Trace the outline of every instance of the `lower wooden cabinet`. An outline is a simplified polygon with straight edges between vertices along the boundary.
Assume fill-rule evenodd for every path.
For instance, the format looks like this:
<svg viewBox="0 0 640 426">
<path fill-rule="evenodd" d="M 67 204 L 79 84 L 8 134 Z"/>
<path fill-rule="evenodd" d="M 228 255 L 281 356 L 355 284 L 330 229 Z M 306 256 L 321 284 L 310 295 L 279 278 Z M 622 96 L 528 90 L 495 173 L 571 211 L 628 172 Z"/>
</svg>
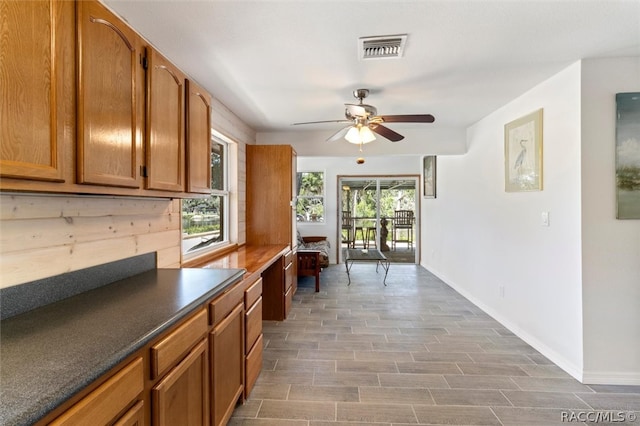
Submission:
<svg viewBox="0 0 640 426">
<path fill-rule="evenodd" d="M 85 425 L 89 426 L 108 425 L 120 420 L 122 425 L 139 424 L 144 423 L 128 423 L 130 416 L 135 415 L 136 407 L 142 410 L 142 401 L 138 401 L 134 406 L 123 415 L 119 415 L 140 398 L 144 389 L 143 358 L 137 358 L 119 371 L 49 424 L 55 426 L 74 426 Z"/>
<path fill-rule="evenodd" d="M 186 426 L 200 426 L 208 424 L 208 403 L 209 397 L 207 375 L 208 353 L 206 339 L 202 339 L 180 363 L 167 374 L 163 378 L 152 390 L 152 404 L 153 408 L 152 419 L 152 425 L 163 426 L 177 425 Z"/>
<path fill-rule="evenodd" d="M 262 279 L 258 279 L 245 290 L 245 367 L 244 398 L 247 399 L 257 379 L 262 367 L 262 352 L 263 346 L 262 309 L 263 305 L 262 292 Z"/>
<path fill-rule="evenodd" d="M 213 425 L 223 425 L 227 423 L 244 389 L 244 334 L 243 319 L 244 305 L 241 299 L 233 310 L 221 321 L 215 325 L 210 335 L 212 383 L 212 413 Z"/>
<path fill-rule="evenodd" d="M 284 318 L 288 317 L 292 304 L 293 296 L 295 292 L 294 284 L 295 270 L 295 262 L 293 262 L 294 256 L 292 251 L 290 251 L 285 255 L 284 268 Z"/>
<path fill-rule="evenodd" d="M 237 404 L 249 395 L 262 368 L 263 341 L 262 324 L 263 297 L 262 280 L 259 276 L 233 284 L 222 294 L 192 314 L 167 332 L 138 351 L 134 360 L 127 363 L 99 385 L 64 411 L 51 414 L 36 425 L 75 426 L 79 425 L 96 426 L 141 426 L 148 424 L 155 426 L 215 426 L 227 424 Z"/>
<path fill-rule="evenodd" d="M 292 298 L 295 293 L 297 286 L 294 286 L 295 266 L 294 258 L 292 250 L 288 252 L 275 262 L 268 268 L 262 272 L 263 286 L 263 319 L 267 320 L 282 321 L 286 319 L 289 313 L 291 306 Z"/>
<path fill-rule="evenodd" d="M 138 401 L 135 405 L 124 414 L 119 420 L 114 423 L 114 426 L 145 426 L 144 409 L 144 405 L 143 401 Z"/>
</svg>

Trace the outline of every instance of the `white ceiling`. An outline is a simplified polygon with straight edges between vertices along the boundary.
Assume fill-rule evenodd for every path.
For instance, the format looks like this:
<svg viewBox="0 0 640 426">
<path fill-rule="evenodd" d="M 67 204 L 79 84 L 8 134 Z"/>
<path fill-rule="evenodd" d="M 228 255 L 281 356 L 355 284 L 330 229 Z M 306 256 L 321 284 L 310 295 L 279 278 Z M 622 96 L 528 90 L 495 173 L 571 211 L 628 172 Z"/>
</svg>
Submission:
<svg viewBox="0 0 640 426">
<path fill-rule="evenodd" d="M 299 131 L 301 127 L 290 123 L 344 118 L 343 103 L 353 103 L 352 90 L 362 87 L 372 90 L 367 102 L 377 107 L 380 114 L 432 113 L 436 118 L 435 124 L 388 125 L 395 130 L 414 126 L 467 127 L 575 61 L 584 58 L 619 56 L 640 56 L 640 0 L 582 0 L 578 1 L 482 0 L 359 1 L 269 0 L 134 1 L 106 0 L 107 4 L 167 56 L 258 132 Z M 360 36 L 409 34 L 404 55 L 401 59 L 358 60 L 357 40 Z M 308 126 L 309 130 L 326 130 L 327 137 L 340 128 L 340 123 Z"/>
</svg>

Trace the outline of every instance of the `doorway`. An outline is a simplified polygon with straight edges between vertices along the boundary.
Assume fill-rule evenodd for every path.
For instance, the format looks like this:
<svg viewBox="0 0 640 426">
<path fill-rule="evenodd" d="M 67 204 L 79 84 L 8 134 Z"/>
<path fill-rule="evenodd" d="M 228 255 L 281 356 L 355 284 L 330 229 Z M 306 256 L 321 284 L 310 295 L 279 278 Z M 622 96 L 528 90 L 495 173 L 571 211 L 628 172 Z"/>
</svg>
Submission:
<svg viewBox="0 0 640 426">
<path fill-rule="evenodd" d="M 344 250 L 348 248 L 368 250 L 369 249 L 378 249 L 393 263 L 411 263 L 415 264 L 419 262 L 419 175 L 399 175 L 397 176 L 338 176 L 338 189 L 340 210 L 338 215 L 339 225 L 339 233 L 337 241 L 341 242 L 338 252 L 338 263 L 344 260 Z"/>
</svg>

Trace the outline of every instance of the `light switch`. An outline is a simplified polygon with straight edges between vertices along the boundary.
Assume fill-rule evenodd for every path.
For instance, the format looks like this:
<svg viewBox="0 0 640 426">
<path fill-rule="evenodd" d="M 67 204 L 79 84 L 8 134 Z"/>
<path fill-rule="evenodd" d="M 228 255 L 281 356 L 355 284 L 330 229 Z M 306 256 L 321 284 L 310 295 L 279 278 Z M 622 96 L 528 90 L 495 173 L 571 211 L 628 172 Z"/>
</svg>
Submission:
<svg viewBox="0 0 640 426">
<path fill-rule="evenodd" d="M 543 211 L 541 215 L 541 225 L 546 227 L 550 226 L 549 216 L 549 212 L 547 211 Z"/>
</svg>

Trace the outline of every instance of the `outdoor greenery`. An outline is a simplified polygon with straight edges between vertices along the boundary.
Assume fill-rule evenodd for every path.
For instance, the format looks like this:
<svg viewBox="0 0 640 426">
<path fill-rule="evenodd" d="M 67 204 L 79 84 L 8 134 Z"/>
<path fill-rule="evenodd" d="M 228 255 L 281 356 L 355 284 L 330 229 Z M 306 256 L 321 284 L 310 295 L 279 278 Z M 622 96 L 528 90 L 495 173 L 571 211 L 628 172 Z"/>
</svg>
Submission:
<svg viewBox="0 0 640 426">
<path fill-rule="evenodd" d="M 297 174 L 297 184 L 298 192 L 296 208 L 296 214 L 299 221 L 324 222 L 324 172 L 302 172 Z"/>
<path fill-rule="evenodd" d="M 209 198 L 197 199 L 186 199 L 182 200 L 182 213 L 183 233 L 190 235 L 215 231 L 219 231 L 221 223 L 220 219 L 221 205 L 221 197 L 217 196 L 213 196 Z"/>
<path fill-rule="evenodd" d="M 211 153 L 211 188 L 214 190 L 224 190 L 224 147 L 217 143 L 213 143 Z"/>
<path fill-rule="evenodd" d="M 225 191 L 225 147 L 221 143 L 213 142 L 211 146 L 211 183 L 212 193 L 209 198 L 184 199 L 181 201 L 182 211 L 183 252 L 188 252 L 209 246 L 224 239 L 224 201 L 226 197 Z"/>
<path fill-rule="evenodd" d="M 375 187 L 371 189 L 355 189 L 343 190 L 343 211 L 352 211 L 354 217 L 361 217 L 376 218 L 376 191 Z M 395 210 L 415 210 L 415 189 L 382 189 L 380 196 L 380 216 L 389 218 L 393 217 Z M 352 209 L 351 205 L 355 205 L 355 209 Z"/>
</svg>

